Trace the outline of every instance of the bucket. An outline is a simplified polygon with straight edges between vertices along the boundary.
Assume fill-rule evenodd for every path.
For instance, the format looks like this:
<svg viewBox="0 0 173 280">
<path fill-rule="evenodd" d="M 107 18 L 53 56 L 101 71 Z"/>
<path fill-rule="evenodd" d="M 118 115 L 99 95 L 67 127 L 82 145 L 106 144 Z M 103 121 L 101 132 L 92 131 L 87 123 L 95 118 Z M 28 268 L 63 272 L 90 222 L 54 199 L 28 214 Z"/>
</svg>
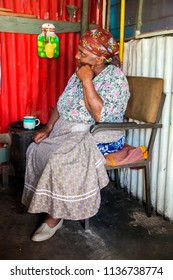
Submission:
<svg viewBox="0 0 173 280">
<path fill-rule="evenodd" d="M 9 160 L 9 145 L 4 144 L 2 147 L 0 145 L 0 164 L 3 163 L 10 161 Z"/>
</svg>

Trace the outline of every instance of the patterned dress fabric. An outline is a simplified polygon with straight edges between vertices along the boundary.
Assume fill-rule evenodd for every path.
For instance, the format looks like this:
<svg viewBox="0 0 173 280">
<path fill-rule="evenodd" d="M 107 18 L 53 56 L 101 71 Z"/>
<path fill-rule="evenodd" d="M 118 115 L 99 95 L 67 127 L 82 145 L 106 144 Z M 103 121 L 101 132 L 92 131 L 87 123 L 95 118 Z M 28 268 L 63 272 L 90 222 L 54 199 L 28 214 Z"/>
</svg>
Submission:
<svg viewBox="0 0 173 280">
<path fill-rule="evenodd" d="M 77 124 L 67 121 L 62 118 L 60 118 L 56 123 L 50 137 L 44 140 L 39 144 L 32 143 L 28 148 L 27 153 L 27 163 L 25 187 L 23 194 L 22 201 L 29 209 L 27 210 L 31 213 L 37 213 L 44 212 L 48 213 L 55 218 L 61 218 L 75 220 L 84 219 L 92 216 L 96 214 L 100 205 L 100 189 L 107 185 L 109 181 L 105 168 L 105 160 L 104 158 L 96 147 L 95 141 L 91 134 L 88 131 L 88 125 L 85 131 L 77 131 Z M 73 126 L 75 127 L 73 132 Z"/>
<path fill-rule="evenodd" d="M 60 116 L 48 138 L 45 139 L 38 144 L 33 143 L 27 148 L 26 163 L 25 185 L 22 197 L 22 201 L 28 208 L 28 212 L 33 213 L 38 213 L 45 212 L 56 218 L 61 218 L 75 220 L 85 219 L 95 215 L 100 207 L 100 190 L 108 184 L 109 180 L 105 167 L 105 159 L 97 146 L 98 143 L 108 143 L 117 141 L 124 136 L 121 131 L 114 133 L 107 132 L 97 134 L 93 137 L 89 131 L 90 126 L 94 123 L 94 119 L 90 115 L 85 107 L 84 103 L 81 83 L 75 73 L 69 81 L 64 92 L 57 102 L 57 106 Z M 103 100 L 104 104 L 101 114 L 101 122 L 122 122 L 129 95 L 128 85 L 126 79 L 121 70 L 110 64 L 97 76 L 93 80 L 95 88 Z"/>
<path fill-rule="evenodd" d="M 129 91 L 128 84 L 126 78 L 120 69 L 112 65 L 108 65 L 100 74 L 94 77 L 93 82 L 95 89 L 102 99 L 103 99 L 104 103 L 101 114 L 100 122 L 122 122 L 123 118 L 129 96 Z M 94 124 L 95 122 L 87 110 L 84 103 L 82 85 L 75 72 L 70 79 L 66 87 L 64 93 L 60 97 L 57 104 L 58 111 L 63 118 L 67 120 L 77 122 Z"/>
</svg>

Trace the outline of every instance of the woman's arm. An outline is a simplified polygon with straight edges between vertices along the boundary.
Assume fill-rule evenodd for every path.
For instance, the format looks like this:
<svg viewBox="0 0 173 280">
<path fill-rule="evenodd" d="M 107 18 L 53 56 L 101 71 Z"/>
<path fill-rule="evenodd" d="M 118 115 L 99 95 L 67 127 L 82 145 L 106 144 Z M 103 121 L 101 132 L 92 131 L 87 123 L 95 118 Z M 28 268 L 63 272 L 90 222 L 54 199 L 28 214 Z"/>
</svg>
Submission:
<svg viewBox="0 0 173 280">
<path fill-rule="evenodd" d="M 50 118 L 45 127 L 40 130 L 33 135 L 33 140 L 35 143 L 39 143 L 40 142 L 49 136 L 49 135 L 52 130 L 55 123 L 58 119 L 59 118 L 59 114 L 57 108 L 58 107 L 55 107 L 50 117 Z"/>
<path fill-rule="evenodd" d="M 94 87 L 92 80 L 94 76 L 94 72 L 92 71 L 92 67 L 88 66 L 90 65 L 84 65 L 86 66 L 82 66 L 77 72 L 77 75 L 80 80 L 81 80 L 83 89 L 84 99 L 85 105 L 87 109 L 96 122 L 99 122 L 100 120 L 100 116 L 103 105 L 103 101 L 99 95 L 97 93 Z"/>
</svg>

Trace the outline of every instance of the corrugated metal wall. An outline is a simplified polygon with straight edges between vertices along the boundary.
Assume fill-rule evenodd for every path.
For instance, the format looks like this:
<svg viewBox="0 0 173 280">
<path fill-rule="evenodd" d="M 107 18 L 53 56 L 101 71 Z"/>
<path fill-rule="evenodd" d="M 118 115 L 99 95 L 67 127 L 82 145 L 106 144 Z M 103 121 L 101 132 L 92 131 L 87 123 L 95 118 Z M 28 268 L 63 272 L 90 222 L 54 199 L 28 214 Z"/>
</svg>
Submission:
<svg viewBox="0 0 173 280">
<path fill-rule="evenodd" d="M 0 52 L 2 72 L 2 83 L 0 91 L 0 132 L 6 132 L 8 128 L 8 124 L 14 121 L 21 120 L 24 115 L 32 114 L 40 118 L 41 122 L 46 123 L 52 107 L 54 107 L 58 98 L 61 94 L 69 78 L 72 74 L 76 67 L 75 55 L 78 47 L 79 34 L 73 33 L 57 34 L 60 40 L 60 57 L 56 59 L 46 59 L 38 57 L 37 52 L 37 35 L 8 33 L 0 32 Z M 81 2 L 80 0 L 20 0 L 0 0 L 0 7 L 12 9 L 15 13 L 23 13 L 36 15 L 36 18 L 48 20 L 59 20 L 68 21 L 69 17 L 66 9 L 66 5 L 75 5 L 80 8 Z M 101 25 L 102 13 L 102 1 L 90 0 L 89 5 L 89 22 Z M 80 9 L 79 9 L 74 20 L 75 21 L 80 21 Z"/>
<path fill-rule="evenodd" d="M 173 50 L 173 36 L 166 36 L 164 37 L 154 37 L 149 39 L 133 40 L 126 43 L 125 44 L 123 71 L 127 75 L 154 77 L 164 78 L 164 91 L 166 94 L 166 99 L 162 115 L 163 128 L 157 133 L 157 137 L 155 142 L 152 163 L 151 170 L 152 168 L 151 176 L 152 174 L 151 183 L 151 194 L 152 204 L 157 211 L 159 213 L 173 221 L 173 170 L 172 166 L 173 156 Z M 121 171 L 121 180 L 122 186 L 127 186 L 129 193 L 130 193 L 142 200 L 143 195 L 142 191 L 143 187 L 143 179 L 142 171 L 128 171 Z M 148 140 L 147 134 L 145 131 L 141 131 L 139 135 L 137 133 L 129 135 L 129 143 L 135 145 L 139 145 L 139 139 L 142 139 L 144 145 Z"/>
</svg>

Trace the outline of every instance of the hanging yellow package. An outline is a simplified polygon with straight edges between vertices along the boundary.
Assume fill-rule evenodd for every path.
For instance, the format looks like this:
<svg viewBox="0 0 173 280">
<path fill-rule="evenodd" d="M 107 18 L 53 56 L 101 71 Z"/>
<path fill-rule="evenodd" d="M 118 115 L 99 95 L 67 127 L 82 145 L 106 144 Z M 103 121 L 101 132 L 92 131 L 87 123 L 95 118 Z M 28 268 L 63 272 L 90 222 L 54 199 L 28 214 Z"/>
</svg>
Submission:
<svg viewBox="0 0 173 280">
<path fill-rule="evenodd" d="M 57 35 L 55 33 L 55 26 L 52 24 L 46 23 L 42 25 L 42 33 L 38 35 L 38 55 L 43 58 L 55 58 L 59 57 L 59 39 Z"/>
</svg>

